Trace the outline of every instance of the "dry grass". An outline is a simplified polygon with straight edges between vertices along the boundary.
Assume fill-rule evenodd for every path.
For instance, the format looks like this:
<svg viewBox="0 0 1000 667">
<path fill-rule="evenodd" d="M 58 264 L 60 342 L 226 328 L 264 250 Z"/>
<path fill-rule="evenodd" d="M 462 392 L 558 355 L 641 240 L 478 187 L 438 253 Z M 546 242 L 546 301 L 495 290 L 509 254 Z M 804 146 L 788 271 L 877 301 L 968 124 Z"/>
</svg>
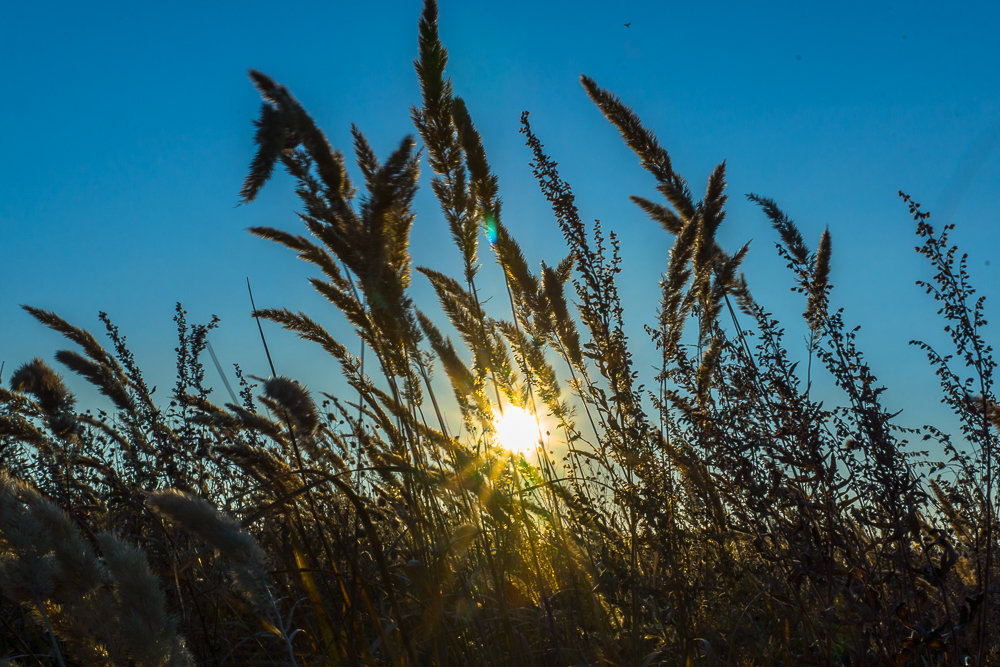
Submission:
<svg viewBox="0 0 1000 667">
<path fill-rule="evenodd" d="M 190 326 L 178 305 L 177 381 L 169 406 L 155 402 L 119 331 L 103 316 L 112 349 L 50 312 L 27 309 L 43 324 L 64 334 L 77 347 L 55 358 L 96 385 L 115 407 L 99 417 L 80 410 L 57 374 L 39 359 L 20 367 L 0 394 L 0 658 L 24 664 L 389 664 L 520 665 L 779 664 L 993 664 L 998 653 L 994 468 L 1000 424 L 982 302 L 975 300 L 962 255 L 906 195 L 921 247 L 935 274 L 924 286 L 939 305 L 954 347 L 945 352 L 920 344 L 940 378 L 944 399 L 961 421 L 961 434 L 897 426 L 843 312 L 830 308 L 829 232 L 812 249 L 774 201 L 751 195 L 777 230 L 778 252 L 803 296 L 809 360 L 826 369 L 844 395 L 842 406 L 817 403 L 783 342 L 783 328 L 752 295 L 739 269 L 747 248 L 728 253 L 714 240 L 725 215 L 725 164 L 718 166 L 698 201 L 655 137 L 622 101 L 584 77 L 585 91 L 656 180 L 661 201 L 632 198 L 675 239 L 648 332 L 661 356 L 659 374 L 642 385 L 632 359 L 616 283 L 621 262 L 615 233 L 584 224 L 571 191 L 524 115 L 521 123 L 536 177 L 566 241 L 567 258 L 533 272 L 503 221 L 498 186 L 475 126 L 447 78 L 433 2 L 426 2 L 416 63 L 423 99 L 411 112 L 464 271 L 458 278 L 417 266 L 436 291 L 442 316 L 411 301 L 409 239 L 420 157 L 410 137 L 382 162 L 354 128 L 354 156 L 364 180 L 357 198 L 343 159 L 287 90 L 259 72 L 251 75 L 264 100 L 243 198 L 251 202 L 279 164 L 296 179 L 308 236 L 266 227 L 250 231 L 287 247 L 319 270 L 310 282 L 352 325 L 359 340 L 338 341 L 306 314 L 271 307 L 255 313 L 309 340 L 339 363 L 351 393 L 321 396 L 282 376 L 253 384 L 239 375 L 241 403 L 213 404 L 200 360 L 215 322 Z M 550 414 L 554 425 L 535 458 L 512 455 L 494 442 L 495 415 L 510 404 Z M 488 313 L 476 283 L 483 235 L 507 282 L 507 305 Z M 921 435 L 944 460 L 907 445 Z M 454 396 L 441 396 L 433 372 L 442 370 Z M 460 412 L 461 429 L 449 432 L 444 416 Z"/>
</svg>

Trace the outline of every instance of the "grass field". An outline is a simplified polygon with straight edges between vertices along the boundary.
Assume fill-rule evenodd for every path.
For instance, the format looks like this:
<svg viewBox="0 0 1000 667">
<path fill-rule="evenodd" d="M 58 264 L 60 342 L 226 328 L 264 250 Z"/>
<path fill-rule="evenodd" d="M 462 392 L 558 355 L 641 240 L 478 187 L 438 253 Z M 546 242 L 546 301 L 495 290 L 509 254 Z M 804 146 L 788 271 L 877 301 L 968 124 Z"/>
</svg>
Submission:
<svg viewBox="0 0 1000 667">
<path fill-rule="evenodd" d="M 633 359 L 616 282 L 621 262 L 616 234 L 583 221 L 571 191 L 524 114 L 521 129 L 539 186 L 565 239 L 560 261 L 532 269 L 503 221 L 499 184 L 466 106 L 450 85 L 433 0 L 421 18 L 416 66 L 423 100 L 411 113 L 417 134 L 381 160 L 356 128 L 352 153 L 363 182 L 351 183 L 344 159 L 287 89 L 258 71 L 251 76 L 263 99 L 254 156 L 240 197 L 251 203 L 279 166 L 296 180 L 303 230 L 251 229 L 313 265 L 310 283 L 352 326 L 356 337 L 338 341 L 309 315 L 280 308 L 258 309 L 254 316 L 283 326 L 338 362 L 349 392 L 310 391 L 290 377 L 239 378 L 234 403 L 210 390 L 203 361 L 214 321 L 194 325 L 177 306 L 177 379 L 167 398 L 156 400 L 114 323 L 105 315 L 106 344 L 51 312 L 25 307 L 40 322 L 73 343 L 55 359 L 93 384 L 110 402 L 111 410 L 81 409 L 57 372 L 39 358 L 14 370 L 0 397 L 0 658 L 19 665 L 312 665 L 995 664 L 1000 658 L 994 472 L 1000 424 L 983 304 L 971 287 L 964 257 L 919 205 L 901 192 L 901 213 L 912 216 L 919 249 L 935 276 L 924 286 L 953 344 L 946 350 L 922 344 L 959 429 L 897 426 L 843 311 L 829 307 L 831 235 L 808 242 L 773 200 L 750 194 L 773 227 L 780 257 L 802 295 L 803 321 L 780 324 L 751 293 L 739 268 L 748 248 L 727 251 L 715 242 L 726 206 L 725 164 L 718 165 L 699 198 L 673 169 L 668 153 L 625 103 L 584 76 L 585 91 L 658 184 L 651 198 L 632 198 L 674 242 L 646 331 L 658 352 L 659 374 L 641 378 Z M 461 276 L 412 265 L 408 247 L 420 165 L 433 170 L 433 190 L 463 265 Z M 484 303 L 476 286 L 481 260 L 500 263 L 508 298 Z M 818 373 L 828 373 L 844 400 L 835 407 L 809 393 Z M 806 364 L 794 361 L 783 338 L 786 325 L 807 333 Z M 439 303 L 413 303 L 409 289 L 413 280 L 429 280 Z"/>
</svg>

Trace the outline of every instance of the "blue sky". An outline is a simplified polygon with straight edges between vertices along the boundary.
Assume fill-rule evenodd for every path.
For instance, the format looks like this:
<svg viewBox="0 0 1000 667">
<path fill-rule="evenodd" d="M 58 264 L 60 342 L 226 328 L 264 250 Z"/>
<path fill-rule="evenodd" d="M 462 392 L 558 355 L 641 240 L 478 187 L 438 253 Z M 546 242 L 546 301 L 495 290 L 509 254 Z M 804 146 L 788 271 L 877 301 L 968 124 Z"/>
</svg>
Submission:
<svg viewBox="0 0 1000 667">
<path fill-rule="evenodd" d="M 902 419 L 916 426 L 937 411 L 936 380 L 909 338 L 941 339 L 933 305 L 912 283 L 930 273 L 915 254 L 911 220 L 895 192 L 903 188 L 932 212 L 937 223 L 954 219 L 976 283 L 996 307 L 1000 242 L 1000 74 L 995 32 L 1000 6 L 988 2 L 694 3 L 658 2 L 441 2 L 441 36 L 451 54 L 449 72 L 483 136 L 487 154 L 500 179 L 506 222 L 532 262 L 555 262 L 564 255 L 558 230 L 532 180 L 518 122 L 521 110 L 530 109 L 534 128 L 576 191 L 583 216 L 620 233 L 626 262 L 621 287 L 634 337 L 655 317 L 656 284 L 672 240 L 627 200 L 629 193 L 654 197 L 653 182 L 587 98 L 577 80 L 584 72 L 622 97 L 657 134 L 697 193 L 717 162 L 728 160 L 730 207 L 720 238 L 730 250 L 752 241 L 745 269 L 755 295 L 787 321 L 789 345 L 800 346 L 802 304 L 789 294 L 790 276 L 772 250 L 775 236 L 761 213 L 742 199 L 750 191 L 774 198 L 798 224 L 811 247 L 828 224 L 833 238 L 833 303 L 845 306 L 847 323 L 862 324 L 861 343 Z M 68 345 L 19 310 L 22 302 L 55 311 L 73 323 L 99 330 L 97 312 L 105 309 L 120 326 L 153 384 L 172 385 L 173 303 L 181 300 L 196 322 L 218 313 L 223 323 L 211 340 L 224 365 L 237 361 L 250 373 L 268 374 L 249 308 L 244 280 L 251 277 L 258 305 L 304 309 L 337 330 L 339 319 L 305 282 L 310 269 L 281 248 L 250 236 L 245 228 L 266 224 L 298 231 L 291 181 L 279 177 L 249 206 L 235 206 L 252 150 L 252 124 L 260 102 L 245 73 L 255 67 L 288 86 L 339 148 L 350 149 L 349 123 L 356 122 L 383 156 L 410 132 L 409 107 L 420 99 L 412 68 L 421 2 L 295 2 L 135 3 L 42 1 L 0 3 L 0 47 L 7 93 L 0 109 L 0 183 L 0 354 L 8 375 L 19 364 Z M 428 187 L 420 193 L 412 243 L 415 262 L 458 273 L 460 263 Z M 335 386 L 335 366 L 272 326 L 267 330 L 279 370 L 321 390 Z M 437 308 L 427 286 L 416 275 L 413 294 L 424 311 Z M 500 297 L 502 288 L 493 269 L 484 270 L 483 289 Z"/>
</svg>

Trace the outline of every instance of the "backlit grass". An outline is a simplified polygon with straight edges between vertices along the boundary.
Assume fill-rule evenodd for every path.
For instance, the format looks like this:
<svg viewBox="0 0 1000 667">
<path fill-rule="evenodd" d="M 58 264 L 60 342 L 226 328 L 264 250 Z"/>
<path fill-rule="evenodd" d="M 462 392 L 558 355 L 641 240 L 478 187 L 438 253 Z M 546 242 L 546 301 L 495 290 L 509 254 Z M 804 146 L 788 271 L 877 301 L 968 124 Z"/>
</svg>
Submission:
<svg viewBox="0 0 1000 667">
<path fill-rule="evenodd" d="M 354 127 L 353 157 L 363 181 L 352 184 L 344 160 L 289 91 L 259 71 L 250 74 L 263 99 L 243 200 L 251 203 L 279 167 L 295 179 L 302 229 L 252 228 L 251 233 L 284 246 L 310 265 L 306 280 L 352 325 L 354 338 L 336 339 L 309 314 L 262 306 L 254 315 L 315 344 L 314 353 L 335 359 L 350 391 L 328 393 L 280 376 L 238 379 L 238 401 L 227 402 L 208 387 L 202 358 L 216 322 L 192 324 L 177 306 L 177 380 L 167 398 L 154 398 L 119 331 L 103 313 L 108 345 L 51 312 L 26 307 L 40 323 L 65 335 L 72 347 L 54 355 L 60 364 L 94 384 L 108 401 L 103 411 L 82 410 L 51 366 L 40 358 L 20 366 L 0 391 L 0 655 L 17 664 L 149 665 L 308 665 L 993 664 L 998 655 L 995 458 L 1000 421 L 983 305 L 970 285 L 964 257 L 911 198 L 901 195 L 934 278 L 923 285 L 943 318 L 953 347 L 939 351 L 921 342 L 960 430 L 902 429 L 880 400 L 883 390 L 858 345 L 847 312 L 831 307 L 831 232 L 809 242 L 773 200 L 750 194 L 775 229 L 777 271 L 787 267 L 803 300 L 803 321 L 778 323 L 739 269 L 748 248 L 727 249 L 716 241 L 727 201 L 724 163 L 696 193 L 674 169 L 669 154 L 626 104 L 585 76 L 582 88 L 657 182 L 656 193 L 632 198 L 674 242 L 649 312 L 637 313 L 658 353 L 658 372 L 641 373 L 633 359 L 616 280 L 621 264 L 616 233 L 585 220 L 525 113 L 521 128 L 535 177 L 566 243 L 546 264 L 531 268 L 504 221 L 498 182 L 467 108 L 450 83 L 433 0 L 420 17 L 417 67 L 422 99 L 411 111 L 416 133 L 383 159 Z M 462 274 L 412 266 L 408 247 L 419 168 L 430 169 L 440 212 L 448 222 Z M 504 293 L 484 297 L 476 281 L 487 257 L 503 270 Z M 843 400 L 834 407 L 810 396 L 812 373 L 832 377 Z M 808 365 L 791 360 L 784 327 L 806 333 Z M 411 286 L 429 280 L 438 303 L 414 303 Z"/>
</svg>

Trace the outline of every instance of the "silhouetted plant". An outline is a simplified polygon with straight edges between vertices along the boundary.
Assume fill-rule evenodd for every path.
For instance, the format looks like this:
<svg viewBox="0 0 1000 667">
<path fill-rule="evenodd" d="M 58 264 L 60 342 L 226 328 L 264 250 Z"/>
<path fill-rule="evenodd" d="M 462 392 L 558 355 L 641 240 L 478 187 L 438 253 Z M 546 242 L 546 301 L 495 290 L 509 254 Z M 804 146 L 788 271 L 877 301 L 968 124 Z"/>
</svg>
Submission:
<svg viewBox="0 0 1000 667">
<path fill-rule="evenodd" d="M 624 102 L 585 76 L 583 89 L 654 178 L 658 200 L 636 195 L 631 200 L 673 238 L 654 312 L 640 313 L 660 367 L 649 379 L 638 372 L 617 282 L 622 265 L 617 234 L 606 225 L 588 223 L 525 111 L 520 120 L 532 171 L 566 242 L 565 252 L 532 269 L 502 215 L 500 185 L 466 105 L 446 75 L 448 55 L 438 35 L 436 2 L 427 0 L 419 24 L 417 70 L 422 100 L 410 113 L 423 148 L 409 135 L 382 161 L 357 126 L 351 128 L 359 186 L 350 179 L 346 162 L 288 90 L 259 71 L 249 73 L 263 100 L 242 201 L 253 201 L 280 165 L 293 177 L 307 234 L 256 226 L 250 233 L 285 246 L 319 271 L 309 282 L 347 320 L 357 339 L 338 339 L 313 316 L 279 306 L 255 309 L 254 317 L 281 325 L 336 360 L 350 392 L 311 391 L 290 377 L 239 378 L 239 399 L 217 403 L 200 360 L 218 320 L 192 325 L 177 305 L 177 379 L 166 405 L 159 404 L 112 319 L 100 313 L 111 347 L 53 313 L 26 305 L 27 312 L 77 345 L 55 358 L 94 385 L 112 404 L 107 410 L 82 411 L 58 374 L 38 358 L 19 368 L 0 392 L 0 649 L 4 658 L 47 664 L 785 664 L 991 664 L 998 659 L 994 474 L 1000 422 L 982 298 L 975 299 L 964 256 L 905 194 L 933 278 L 920 283 L 938 304 L 954 350 L 943 353 L 922 342 L 960 431 L 906 428 L 884 407 L 881 387 L 833 290 L 831 231 L 823 231 L 813 250 L 775 201 L 751 194 L 777 233 L 776 249 L 804 300 L 805 372 L 785 343 L 785 328 L 752 293 L 741 267 L 749 246 L 730 252 L 718 243 L 727 203 L 725 162 L 712 171 L 699 201 L 656 137 Z M 412 264 L 409 243 L 422 158 L 462 263 L 460 277 Z M 519 407 L 548 417 L 554 426 L 531 437 L 535 456 L 512 453 L 496 440 L 498 419 Z M 504 280 L 504 307 L 489 309 L 477 283 L 487 246 Z M 412 301 L 411 281 L 429 280 L 442 312 Z M 811 387 L 826 376 L 846 397 L 834 407 L 820 402 Z M 946 460 L 907 442 L 918 434 L 935 446 Z"/>
</svg>

